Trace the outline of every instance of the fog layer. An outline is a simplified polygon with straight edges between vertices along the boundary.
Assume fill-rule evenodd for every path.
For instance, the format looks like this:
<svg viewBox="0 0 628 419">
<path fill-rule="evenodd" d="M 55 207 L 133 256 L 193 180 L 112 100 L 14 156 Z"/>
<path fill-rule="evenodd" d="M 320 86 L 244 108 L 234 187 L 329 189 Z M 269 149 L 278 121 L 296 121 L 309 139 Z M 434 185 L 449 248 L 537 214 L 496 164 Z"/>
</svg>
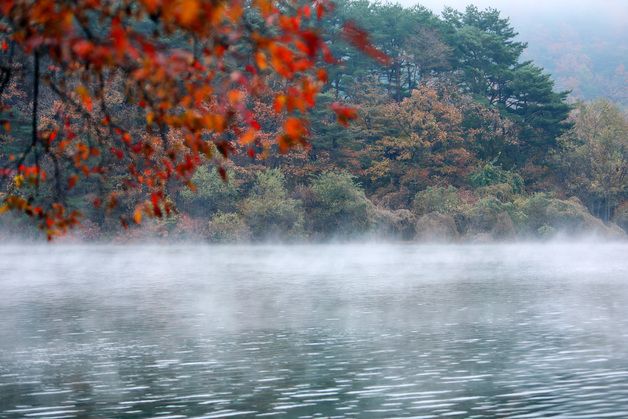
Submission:
<svg viewBox="0 0 628 419">
<path fill-rule="evenodd" d="M 0 248 L 0 417 L 49 416 L 78 417 L 214 417 L 277 414 L 288 416 L 347 416 L 394 417 L 438 414 L 464 417 L 479 412 L 488 417 L 579 416 L 604 417 L 628 411 L 628 279 L 627 244 L 581 244 L 458 246 L 362 245 L 322 246 L 177 246 L 5 246 Z"/>
</svg>

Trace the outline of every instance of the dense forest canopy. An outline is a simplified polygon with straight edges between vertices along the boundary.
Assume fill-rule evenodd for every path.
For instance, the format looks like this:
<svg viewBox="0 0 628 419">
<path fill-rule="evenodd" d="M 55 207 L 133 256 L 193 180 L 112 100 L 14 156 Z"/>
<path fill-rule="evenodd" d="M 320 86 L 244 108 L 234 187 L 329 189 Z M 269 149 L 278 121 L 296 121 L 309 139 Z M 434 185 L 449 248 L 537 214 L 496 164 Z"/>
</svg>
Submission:
<svg viewBox="0 0 628 419">
<path fill-rule="evenodd" d="M 514 25 L 497 10 L 470 6 L 462 11 L 447 8 L 439 15 L 424 7 L 345 0 L 335 2 L 334 12 L 315 24 L 322 35 L 320 47 L 336 58 L 312 93 L 308 126 L 274 111 L 294 99 L 290 91 L 278 102 L 274 94 L 233 95 L 232 100 L 246 104 L 248 121 L 255 121 L 255 141 L 244 131 L 225 132 L 218 143 L 227 151 L 228 161 L 218 152 L 202 159 L 187 173 L 190 183 L 165 187 L 157 202 L 153 201 L 143 213 L 171 208 L 171 216 L 125 232 L 126 236 L 146 234 L 192 236 L 214 240 L 327 238 L 374 234 L 402 238 L 465 238 L 478 239 L 550 236 L 560 231 L 579 233 L 592 232 L 618 238 L 628 226 L 628 119 L 621 107 L 608 100 L 568 104 L 568 92 L 557 89 L 549 72 L 527 58 L 526 46 Z M 98 237 L 115 234 L 117 220 L 92 204 L 95 189 L 115 196 L 122 211 L 133 212 L 135 203 L 146 198 L 148 189 L 129 188 L 122 177 L 126 167 L 120 163 L 119 171 L 97 179 L 86 176 L 65 191 L 69 206 L 81 212 L 84 235 Z M 5 115 L 13 130 L 4 134 L 0 151 L 3 162 L 8 160 L 20 141 L 28 143 L 33 131 L 27 118 L 29 97 L 12 96 L 19 110 Z M 127 107 L 123 97 L 109 97 L 112 114 L 129 122 L 138 133 L 146 129 L 145 109 Z M 41 133 L 64 108 L 51 99 L 41 110 Z M 176 127 L 168 126 L 162 134 L 173 142 L 187 141 Z M 281 155 L 282 144 L 275 138 L 304 146 Z M 268 86 L 286 91 L 279 74 L 268 79 Z M 25 198 L 38 186 L 26 184 L 18 188 Z M 4 221 L 12 227 L 25 221 L 16 217 Z M 163 42 L 184 42 L 175 36 L 164 36 Z M 298 85 L 302 96 L 306 85 Z"/>
</svg>

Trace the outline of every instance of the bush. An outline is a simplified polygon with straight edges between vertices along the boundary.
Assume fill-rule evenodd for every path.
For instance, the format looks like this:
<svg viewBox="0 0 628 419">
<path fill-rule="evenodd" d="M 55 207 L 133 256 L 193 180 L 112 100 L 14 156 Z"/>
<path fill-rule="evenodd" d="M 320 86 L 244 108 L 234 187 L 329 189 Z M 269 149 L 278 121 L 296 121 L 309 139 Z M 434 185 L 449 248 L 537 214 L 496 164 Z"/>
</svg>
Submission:
<svg viewBox="0 0 628 419">
<path fill-rule="evenodd" d="M 416 238 L 420 240 L 439 241 L 449 241 L 457 239 L 460 236 L 454 218 L 450 215 L 433 212 L 422 216 L 418 220 L 416 224 Z"/>
<path fill-rule="evenodd" d="M 495 185 L 507 185 L 510 187 L 511 193 L 518 194 L 523 192 L 524 186 L 524 181 L 522 177 L 516 173 L 502 169 L 502 168 L 491 163 L 487 163 L 469 176 L 469 182 L 472 187 L 477 188 L 487 187 Z"/>
<path fill-rule="evenodd" d="M 208 238 L 213 241 L 224 242 L 237 242 L 249 240 L 251 236 L 251 231 L 241 216 L 235 213 L 217 213 L 211 220 L 208 225 Z"/>
<path fill-rule="evenodd" d="M 471 235 L 482 233 L 488 233 L 495 238 L 500 238 L 509 237 L 515 234 L 515 230 L 513 218 L 519 218 L 514 206 L 510 203 L 505 203 L 494 197 L 490 196 L 479 200 L 470 208 L 464 214 L 466 232 Z"/>
<path fill-rule="evenodd" d="M 628 200 L 619 205 L 616 210 L 613 218 L 613 222 L 620 226 L 624 231 L 628 233 Z"/>
<path fill-rule="evenodd" d="M 210 170 L 205 166 L 200 166 L 191 180 L 198 190 L 194 191 L 187 187 L 179 193 L 180 207 L 193 216 L 210 216 L 218 212 L 231 212 L 236 208 L 239 192 L 237 183 L 235 179 L 231 179 L 224 181 L 215 170 Z"/>
<path fill-rule="evenodd" d="M 515 200 L 515 205 L 523 215 L 522 217 L 517 220 L 520 228 L 527 231 L 536 233 L 542 227 L 547 227 L 546 209 L 552 199 L 551 195 L 544 193 L 535 193 L 528 197 L 521 197 Z"/>
<path fill-rule="evenodd" d="M 552 227 L 545 224 L 544 224 L 536 230 L 537 235 L 541 238 L 550 238 L 556 235 L 557 233 L 556 229 Z"/>
<path fill-rule="evenodd" d="M 488 198 L 493 197 L 503 202 L 511 202 L 516 196 L 510 184 L 505 183 L 496 184 L 480 187 L 475 190 L 476 195 L 481 198 Z"/>
<path fill-rule="evenodd" d="M 442 187 L 430 187 L 416 194 L 413 203 L 413 208 L 416 214 L 420 216 L 430 213 L 435 212 L 442 214 L 454 215 L 461 212 L 463 208 L 463 203 L 459 196 L 458 191 L 455 187 L 451 186 L 446 188 Z"/>
<path fill-rule="evenodd" d="M 267 237 L 282 238 L 293 238 L 303 233 L 303 209 L 300 201 L 288 197 L 285 185 L 285 177 L 279 169 L 269 169 L 258 174 L 251 194 L 241 205 L 241 213 L 252 234 L 253 238 L 259 239 Z"/>
<path fill-rule="evenodd" d="M 546 209 L 546 217 L 549 225 L 570 232 L 578 232 L 585 231 L 589 228 L 593 227 L 597 227 L 598 224 L 602 224 L 601 221 L 592 216 L 588 211 L 577 199 L 564 201 L 556 199 L 552 199 Z"/>
<path fill-rule="evenodd" d="M 415 231 L 416 217 L 412 212 L 406 209 L 391 210 L 373 205 L 369 207 L 369 216 L 372 232 L 378 236 L 383 237 L 389 237 L 407 240 L 413 239 L 416 233 Z"/>
<path fill-rule="evenodd" d="M 521 221 L 521 228 L 531 234 L 544 237 L 560 232 L 572 235 L 587 234 L 597 234 L 609 237 L 618 237 L 618 232 L 611 227 L 607 226 L 600 220 L 592 215 L 584 205 L 575 197 L 568 200 L 561 200 L 544 193 L 536 193 L 529 197 L 516 200 L 515 204 L 524 215 Z"/>
<path fill-rule="evenodd" d="M 370 227 L 368 212 L 370 203 L 366 197 L 363 190 L 356 184 L 354 177 L 347 173 L 341 172 L 325 172 L 314 179 L 310 185 L 311 195 L 311 200 L 306 203 L 308 225 L 311 231 L 325 235 L 338 234 L 345 235 L 360 234 L 366 232 Z"/>
</svg>

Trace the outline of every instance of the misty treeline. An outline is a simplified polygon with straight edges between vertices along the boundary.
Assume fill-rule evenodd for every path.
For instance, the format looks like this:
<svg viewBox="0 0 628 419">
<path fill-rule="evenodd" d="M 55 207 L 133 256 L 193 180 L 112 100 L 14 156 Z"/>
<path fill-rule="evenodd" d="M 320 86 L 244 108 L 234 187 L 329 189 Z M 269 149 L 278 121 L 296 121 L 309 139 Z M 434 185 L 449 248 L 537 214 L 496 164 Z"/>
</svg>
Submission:
<svg viewBox="0 0 628 419">
<path fill-rule="evenodd" d="M 628 110 L 628 91 L 626 87 L 628 78 L 628 44 L 624 41 L 628 36 L 628 30 L 624 22 L 625 3 L 622 11 L 606 7 L 597 8 L 600 13 L 598 17 L 592 16 L 586 21 L 574 19 L 557 12 L 540 18 L 538 14 L 519 20 L 517 24 L 521 37 L 529 42 L 529 47 L 523 55 L 532 58 L 550 72 L 557 85 L 564 89 L 570 89 L 573 96 L 588 100 L 604 97 L 619 105 L 624 110 Z"/>
<path fill-rule="evenodd" d="M 178 209 L 173 215 L 122 231 L 117 220 L 104 217 L 89 204 L 96 185 L 84 182 L 69 191 L 69 199 L 85 216 L 80 231 L 87 238 L 160 236 L 197 238 L 218 241 L 278 239 L 285 240 L 343 238 L 373 235 L 407 239 L 459 239 L 484 240 L 520 237 L 549 237 L 561 233 L 622 237 L 628 229 L 628 119 L 624 110 L 609 101 L 568 104 L 568 92 L 556 91 L 551 76 L 532 62 L 521 59 L 527 44 L 518 40 L 516 30 L 497 10 L 469 7 L 463 12 L 447 9 L 439 16 L 420 6 L 408 7 L 362 1 L 336 1 L 335 19 L 323 20 L 325 40 L 339 63 L 329 69 L 328 80 L 310 117 L 310 147 L 285 154 L 269 152 L 252 159 L 235 140 L 232 158 L 223 162 L 228 179 L 225 183 L 213 164 L 202 165 L 192 179 L 193 187 L 172 188 L 166 198 Z M 382 65 L 346 43 L 340 35 L 341 23 L 349 19 L 367 30 L 374 45 L 390 57 L 390 65 Z M 262 132 L 270 138 L 280 132 L 283 122 L 272 111 L 272 101 L 257 97 L 253 107 Z M 357 108 L 359 119 L 347 128 L 339 125 L 324 109 L 338 100 Z M 18 112 L 12 121 L 13 135 L 30 136 L 28 121 Z M 106 190 L 126 189 L 124 183 L 113 174 L 97 187 Z M 27 223 L 15 218 L 3 218 L 6 229 L 24 230 Z M 1 142 L 3 158 L 14 151 L 15 144 Z M 132 211 L 133 196 L 127 196 L 118 203 Z M 131 121 L 138 116 L 128 114 L 125 119 Z"/>
</svg>

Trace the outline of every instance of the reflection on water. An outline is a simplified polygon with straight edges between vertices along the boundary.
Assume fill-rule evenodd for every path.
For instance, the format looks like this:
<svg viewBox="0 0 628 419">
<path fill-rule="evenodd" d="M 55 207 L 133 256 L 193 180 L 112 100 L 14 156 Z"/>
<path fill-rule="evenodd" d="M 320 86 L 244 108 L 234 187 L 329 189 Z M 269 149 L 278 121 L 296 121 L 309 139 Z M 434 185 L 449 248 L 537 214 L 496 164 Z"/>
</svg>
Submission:
<svg viewBox="0 0 628 419">
<path fill-rule="evenodd" d="M 304 246 L 212 247 L 4 246 L 0 250 L 0 417 L 226 417 L 230 416 L 351 417 L 542 417 L 560 415 L 575 418 L 628 417 L 628 244 L 529 245 L 436 246 Z"/>
</svg>

